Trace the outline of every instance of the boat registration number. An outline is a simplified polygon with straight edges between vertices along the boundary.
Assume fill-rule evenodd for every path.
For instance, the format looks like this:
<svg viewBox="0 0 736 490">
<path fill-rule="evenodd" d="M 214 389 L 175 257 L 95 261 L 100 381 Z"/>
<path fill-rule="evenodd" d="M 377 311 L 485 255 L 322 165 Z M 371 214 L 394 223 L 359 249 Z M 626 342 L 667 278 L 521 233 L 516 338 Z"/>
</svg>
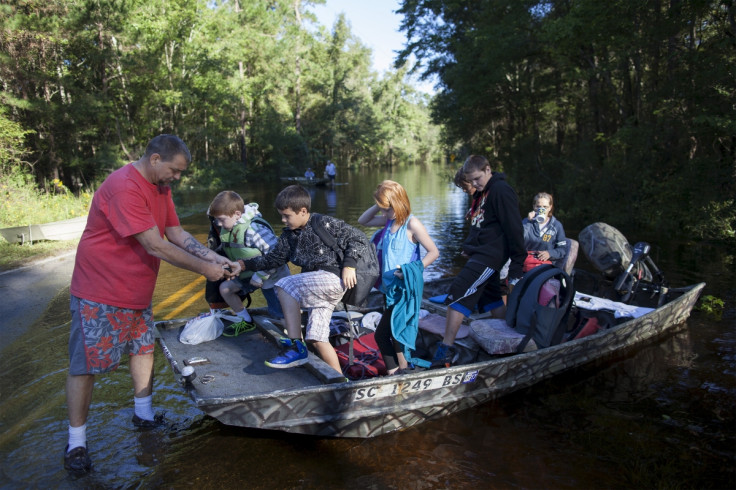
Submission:
<svg viewBox="0 0 736 490">
<path fill-rule="evenodd" d="M 396 383 L 360 388 L 355 392 L 354 401 L 369 400 L 374 400 L 380 398 L 390 397 L 414 392 L 429 391 L 460 384 L 473 382 L 477 380 L 478 370 L 467 372 L 433 377 L 416 380 L 401 381 Z"/>
</svg>

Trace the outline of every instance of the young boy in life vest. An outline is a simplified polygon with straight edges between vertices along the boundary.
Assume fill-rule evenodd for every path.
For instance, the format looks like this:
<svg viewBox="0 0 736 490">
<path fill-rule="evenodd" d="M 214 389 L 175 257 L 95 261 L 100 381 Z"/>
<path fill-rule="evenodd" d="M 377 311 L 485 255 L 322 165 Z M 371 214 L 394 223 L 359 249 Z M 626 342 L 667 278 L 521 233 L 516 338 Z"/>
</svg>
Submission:
<svg viewBox="0 0 736 490">
<path fill-rule="evenodd" d="M 234 191 L 223 191 L 215 197 L 209 208 L 208 213 L 215 221 L 215 225 L 220 227 L 219 232 L 222 250 L 228 258 L 234 262 L 267 253 L 278 241 L 270 226 L 261 216 L 256 203 L 245 205 L 243 199 Z M 278 280 L 291 274 L 287 265 L 258 272 L 249 271 L 242 272 L 235 278 L 222 282 L 219 287 L 220 295 L 241 320 L 228 326 L 223 333 L 224 336 L 234 336 L 253 330 L 255 326 L 238 293 L 242 291 L 248 293 L 260 288 L 267 302 L 269 311 L 273 315 L 279 317 L 283 316 L 280 304 L 273 288 Z"/>
<path fill-rule="evenodd" d="M 335 251 L 324 243 L 313 227 L 314 219 L 311 211 L 311 199 L 307 190 L 298 185 L 291 185 L 283 189 L 276 197 L 275 206 L 281 216 L 282 223 L 286 226 L 277 243 L 267 254 L 239 261 L 239 265 L 244 270 L 258 270 L 279 267 L 290 261 L 303 269 L 301 273 L 282 278 L 276 285 L 277 294 L 282 306 L 288 338 L 281 339 L 282 350 L 277 357 L 265 362 L 267 366 L 274 368 L 288 368 L 302 365 L 308 361 L 308 354 L 305 343 L 301 338 L 301 319 L 300 308 L 310 311 L 306 330 L 306 341 L 312 343 L 322 359 L 336 371 L 342 372 L 336 352 L 329 342 L 330 320 L 336 304 L 341 300 L 346 290 L 355 286 L 357 282 L 355 267 L 362 256 L 371 252 L 357 234 L 362 232 L 331 216 L 321 215 L 321 221 L 326 231 L 334 237 L 336 244 L 344 253 L 342 263 Z"/>
</svg>

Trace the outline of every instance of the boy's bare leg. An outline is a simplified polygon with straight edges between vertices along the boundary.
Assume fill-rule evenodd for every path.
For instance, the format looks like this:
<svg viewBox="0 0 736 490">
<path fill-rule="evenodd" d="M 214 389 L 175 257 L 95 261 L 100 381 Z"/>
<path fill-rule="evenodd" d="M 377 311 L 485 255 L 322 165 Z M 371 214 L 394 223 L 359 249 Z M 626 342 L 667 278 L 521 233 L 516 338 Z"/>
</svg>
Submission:
<svg viewBox="0 0 736 490">
<path fill-rule="evenodd" d="M 300 306 L 297 300 L 279 287 L 275 287 L 282 309 L 288 337 L 292 339 L 301 339 L 301 313 Z"/>
<path fill-rule="evenodd" d="M 338 372 L 342 372 L 339 362 L 338 357 L 332 345 L 328 342 L 313 341 L 313 344 L 322 360 L 326 362 L 327 364 Z"/>
<path fill-rule="evenodd" d="M 224 300 L 233 311 L 236 314 L 243 310 L 244 308 L 242 301 L 237 293 L 240 291 L 240 287 L 233 281 L 226 281 L 219 285 L 220 294 Z"/>
<path fill-rule="evenodd" d="M 453 345 L 456 336 L 459 330 L 461 324 L 465 316 L 460 312 L 452 308 L 447 308 L 445 332 L 443 343 L 449 346 Z"/>
</svg>

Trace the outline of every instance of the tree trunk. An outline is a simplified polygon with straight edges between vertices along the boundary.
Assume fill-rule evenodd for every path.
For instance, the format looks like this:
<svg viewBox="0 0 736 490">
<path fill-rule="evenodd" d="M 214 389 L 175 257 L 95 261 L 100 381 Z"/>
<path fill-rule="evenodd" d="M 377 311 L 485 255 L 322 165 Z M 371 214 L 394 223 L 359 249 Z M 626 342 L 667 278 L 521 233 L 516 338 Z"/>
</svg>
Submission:
<svg viewBox="0 0 736 490">
<path fill-rule="evenodd" d="M 301 43 L 298 35 L 297 37 L 296 44 L 295 75 L 295 126 L 296 132 L 300 135 L 302 134 L 301 119 Z M 302 22 L 300 8 L 301 10 L 301 0 L 294 0 L 294 10 L 298 29 L 301 30 Z"/>
</svg>

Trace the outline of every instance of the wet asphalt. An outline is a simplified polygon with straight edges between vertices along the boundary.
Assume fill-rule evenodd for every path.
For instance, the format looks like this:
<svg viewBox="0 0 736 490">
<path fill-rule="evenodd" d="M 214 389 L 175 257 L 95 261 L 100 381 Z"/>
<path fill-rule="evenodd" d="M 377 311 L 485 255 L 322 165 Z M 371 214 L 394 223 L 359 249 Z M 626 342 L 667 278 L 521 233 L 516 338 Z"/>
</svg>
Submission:
<svg viewBox="0 0 736 490">
<path fill-rule="evenodd" d="M 0 272 L 0 353 L 7 346 L 24 334 L 44 313 L 52 299 L 61 294 L 67 294 L 71 279 L 76 251 L 72 251 L 53 257 L 44 259 L 16 269 Z"/>
</svg>

